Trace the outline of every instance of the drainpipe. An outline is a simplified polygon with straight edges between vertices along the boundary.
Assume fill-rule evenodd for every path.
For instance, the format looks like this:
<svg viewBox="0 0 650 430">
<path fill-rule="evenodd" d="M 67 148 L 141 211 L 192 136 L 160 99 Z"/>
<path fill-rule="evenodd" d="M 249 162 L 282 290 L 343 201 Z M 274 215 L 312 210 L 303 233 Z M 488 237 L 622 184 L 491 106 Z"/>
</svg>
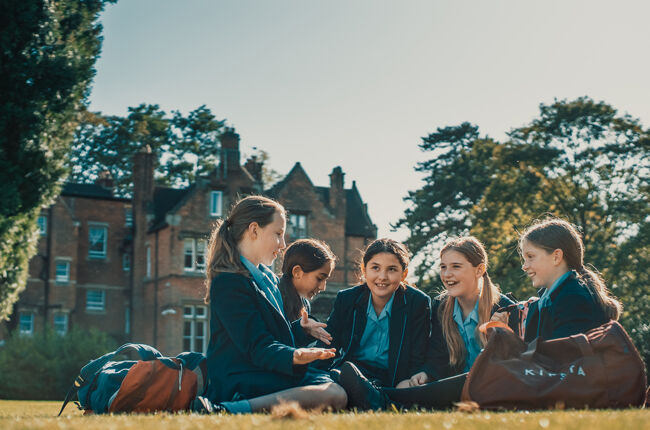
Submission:
<svg viewBox="0 0 650 430">
<path fill-rule="evenodd" d="M 153 323 L 154 327 L 153 336 L 153 341 L 154 347 L 157 347 L 158 321 L 158 272 L 159 268 L 158 259 L 159 254 L 158 250 L 159 238 L 159 232 L 157 229 L 155 233 L 155 237 L 154 268 L 154 312 Z"/>
</svg>

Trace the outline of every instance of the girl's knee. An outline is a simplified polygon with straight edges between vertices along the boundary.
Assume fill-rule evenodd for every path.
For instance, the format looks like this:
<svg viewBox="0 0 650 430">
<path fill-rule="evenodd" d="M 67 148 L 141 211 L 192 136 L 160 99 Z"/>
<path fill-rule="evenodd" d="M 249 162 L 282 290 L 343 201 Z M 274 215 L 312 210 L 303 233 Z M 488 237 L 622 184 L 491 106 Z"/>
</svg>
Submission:
<svg viewBox="0 0 650 430">
<path fill-rule="evenodd" d="M 332 408 L 336 410 L 345 408 L 348 400 L 347 395 L 344 389 L 339 385 L 335 383 L 332 383 L 327 387 L 326 392 L 328 403 Z"/>
</svg>

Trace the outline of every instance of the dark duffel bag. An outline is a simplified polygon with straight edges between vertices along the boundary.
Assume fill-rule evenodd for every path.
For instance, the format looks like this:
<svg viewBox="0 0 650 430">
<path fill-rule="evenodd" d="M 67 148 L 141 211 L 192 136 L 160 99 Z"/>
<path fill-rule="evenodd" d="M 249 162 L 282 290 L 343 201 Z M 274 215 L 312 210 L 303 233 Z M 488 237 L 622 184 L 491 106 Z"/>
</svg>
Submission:
<svg viewBox="0 0 650 430">
<path fill-rule="evenodd" d="M 647 383 L 645 365 L 629 336 L 618 322 L 612 321 L 582 334 L 546 341 L 538 339 L 528 344 L 506 327 L 489 327 L 489 339 L 484 349 L 478 356 L 469 373 L 462 392 L 462 401 L 474 401 L 483 409 L 527 409 L 570 408 L 621 408 L 633 406 L 640 407 L 645 404 Z M 488 327 L 496 325 L 491 322 Z"/>
</svg>

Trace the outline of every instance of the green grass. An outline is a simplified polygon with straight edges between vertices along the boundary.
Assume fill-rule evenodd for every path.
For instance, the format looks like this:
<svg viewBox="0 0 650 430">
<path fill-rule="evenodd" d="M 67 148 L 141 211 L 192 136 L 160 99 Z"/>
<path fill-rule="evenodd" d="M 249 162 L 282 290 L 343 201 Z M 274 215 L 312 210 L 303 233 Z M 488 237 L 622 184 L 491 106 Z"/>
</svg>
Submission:
<svg viewBox="0 0 650 430">
<path fill-rule="evenodd" d="M 280 429 L 313 430 L 358 428 L 366 430 L 380 429 L 401 430 L 423 429 L 440 430 L 460 429 L 464 430 L 487 429 L 511 430 L 534 429 L 550 429 L 627 430 L 650 429 L 650 410 L 599 411 L 489 412 L 479 412 L 471 414 L 456 412 L 419 413 L 415 412 L 401 414 L 393 413 L 336 413 L 310 414 L 307 418 L 299 419 L 276 418 L 270 415 L 226 416 L 203 416 L 187 414 L 121 415 L 84 416 L 72 404 L 68 406 L 62 417 L 56 418 L 61 402 L 13 401 L 0 401 L 0 430 L 28 429 L 119 430 L 125 429 L 148 430 L 252 429 Z"/>
</svg>

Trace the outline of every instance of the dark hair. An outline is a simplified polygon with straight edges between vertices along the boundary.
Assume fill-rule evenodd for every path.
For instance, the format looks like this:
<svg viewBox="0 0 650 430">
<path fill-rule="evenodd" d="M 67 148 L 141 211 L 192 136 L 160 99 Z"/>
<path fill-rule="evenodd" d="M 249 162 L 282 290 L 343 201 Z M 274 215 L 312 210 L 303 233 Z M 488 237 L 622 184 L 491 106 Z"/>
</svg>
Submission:
<svg viewBox="0 0 650 430">
<path fill-rule="evenodd" d="M 336 262 L 336 257 L 326 243 L 315 239 L 299 239 L 294 242 L 288 247 L 284 253 L 282 268 L 282 275 L 280 280 L 279 287 L 282 297 L 286 317 L 291 321 L 299 318 L 303 305 L 301 298 L 294 286 L 292 270 L 296 265 L 300 266 L 304 273 L 309 273 L 319 269 L 328 262 Z"/>
<path fill-rule="evenodd" d="M 407 270 L 410 260 L 408 248 L 403 244 L 392 239 L 382 238 L 374 241 L 369 244 L 363 253 L 362 262 L 364 268 L 375 255 L 382 253 L 389 253 L 395 255 L 398 260 L 403 271 Z"/>
<path fill-rule="evenodd" d="M 210 286 L 213 278 L 222 272 L 238 273 L 247 276 L 251 276 L 241 262 L 240 255 L 237 245 L 240 241 L 251 223 L 255 222 L 262 228 L 273 222 L 274 213 L 285 214 L 285 208 L 279 203 L 264 196 L 250 196 L 237 201 L 230 211 L 229 216 L 224 220 L 218 220 L 215 224 L 208 243 L 206 259 L 206 289 L 205 302 L 208 303 L 210 298 Z"/>
<path fill-rule="evenodd" d="M 608 290 L 604 281 L 600 274 L 587 268 L 584 263 L 584 246 L 578 230 L 569 222 L 556 218 L 551 218 L 534 223 L 522 235 L 519 242 L 519 253 L 525 240 L 551 254 L 556 249 L 562 250 L 564 259 L 569 269 L 577 272 L 580 279 L 595 291 L 598 300 L 605 310 L 609 318 L 617 321 L 622 311 L 622 305 Z"/>
<path fill-rule="evenodd" d="M 463 255 L 474 268 L 483 263 L 486 267 L 483 276 L 483 286 L 479 294 L 479 306 L 478 310 L 479 318 L 479 323 L 476 330 L 476 335 L 481 346 L 485 346 L 487 339 L 485 335 L 478 330 L 478 326 L 490 320 L 493 308 L 500 298 L 500 288 L 493 283 L 487 272 L 488 260 L 487 253 L 482 243 L 476 238 L 472 236 L 466 236 L 453 239 L 446 243 L 440 252 L 441 257 L 445 252 L 456 251 Z M 467 351 L 458 327 L 453 318 L 456 298 L 448 296 L 446 289 L 440 294 L 441 304 L 438 314 L 450 357 L 450 363 L 454 366 L 465 365 Z"/>
</svg>

